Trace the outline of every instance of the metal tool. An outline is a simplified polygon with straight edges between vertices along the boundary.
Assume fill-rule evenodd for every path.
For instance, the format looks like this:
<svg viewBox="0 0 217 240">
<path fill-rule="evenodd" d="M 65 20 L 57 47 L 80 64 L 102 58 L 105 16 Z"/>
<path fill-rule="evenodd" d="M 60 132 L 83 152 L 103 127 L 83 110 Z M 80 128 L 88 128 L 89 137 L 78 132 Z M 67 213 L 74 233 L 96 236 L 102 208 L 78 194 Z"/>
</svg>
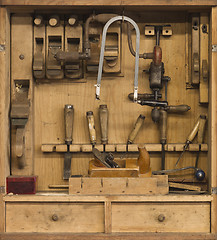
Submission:
<svg viewBox="0 0 217 240">
<path fill-rule="evenodd" d="M 108 110 L 107 105 L 100 105 L 99 108 L 99 115 L 100 121 L 101 137 L 101 143 L 103 144 L 107 144 L 108 142 Z"/>
<path fill-rule="evenodd" d="M 194 127 L 191 132 L 187 138 L 183 151 L 179 157 L 175 165 L 175 167 L 177 166 L 180 160 L 187 149 L 190 143 L 192 143 L 197 134 L 198 134 L 198 143 L 202 143 L 204 135 L 205 125 L 207 119 L 206 115 L 200 115 L 195 125 L 194 126 Z"/>
<path fill-rule="evenodd" d="M 141 114 L 140 113 L 139 117 L 138 117 L 136 122 L 128 138 L 128 139 L 127 143 L 129 144 L 133 143 L 133 142 L 137 135 L 144 122 L 145 118 L 145 116 Z"/>
<path fill-rule="evenodd" d="M 160 142 L 162 146 L 161 159 L 161 169 L 164 170 L 165 168 L 165 147 L 167 140 L 167 111 L 163 109 L 161 109 L 160 112 Z"/>
<path fill-rule="evenodd" d="M 94 145 L 96 144 L 96 133 L 94 120 L 94 116 L 92 111 L 87 111 L 89 112 L 86 112 L 87 121 L 88 125 L 89 135 L 91 144 Z"/>
<path fill-rule="evenodd" d="M 65 180 L 69 179 L 70 175 L 71 175 L 71 165 L 72 153 L 70 153 L 70 144 L 72 144 L 73 138 L 72 140 L 73 128 L 74 110 L 73 105 L 65 105 L 64 112 L 65 130 L 65 142 L 67 145 L 67 152 L 65 153 L 64 160 L 64 170 L 63 179 Z"/>
<path fill-rule="evenodd" d="M 94 148 L 93 147 L 92 151 L 95 157 L 105 166 L 109 168 L 119 168 L 119 166 L 114 160 L 113 154 L 111 153 L 101 153 L 98 149 Z"/>
<path fill-rule="evenodd" d="M 202 169 L 194 167 L 195 166 L 187 166 L 189 167 L 185 167 L 177 169 L 162 170 L 158 171 L 153 171 L 152 174 L 155 175 L 171 173 L 176 173 L 176 172 L 185 170 L 190 169 L 194 169 L 195 171 L 195 176 L 197 180 L 202 181 L 205 177 L 205 173 Z"/>
<path fill-rule="evenodd" d="M 118 16 L 110 19 L 105 25 L 103 29 L 102 39 L 101 46 L 100 58 L 99 63 L 98 74 L 96 88 L 96 99 L 100 100 L 100 91 L 102 74 L 102 70 L 104 59 L 104 55 L 106 36 L 108 28 L 113 22 L 118 21 L 126 21 L 132 24 L 136 31 L 136 47 L 135 66 L 134 86 L 134 100 L 136 103 L 138 96 L 138 79 L 139 61 L 139 57 L 140 37 L 140 31 L 137 24 L 130 18 L 125 16 Z"/>
</svg>

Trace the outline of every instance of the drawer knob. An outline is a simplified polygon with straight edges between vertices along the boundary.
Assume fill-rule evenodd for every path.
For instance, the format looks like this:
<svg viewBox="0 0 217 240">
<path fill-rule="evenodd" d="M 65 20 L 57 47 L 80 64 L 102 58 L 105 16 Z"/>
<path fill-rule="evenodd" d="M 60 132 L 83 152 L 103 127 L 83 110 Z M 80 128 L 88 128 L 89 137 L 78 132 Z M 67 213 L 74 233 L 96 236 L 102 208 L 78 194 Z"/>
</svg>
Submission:
<svg viewBox="0 0 217 240">
<path fill-rule="evenodd" d="M 161 213 L 158 217 L 158 221 L 161 222 L 163 222 L 165 220 L 165 216 L 162 214 Z"/>
<path fill-rule="evenodd" d="M 58 221 L 58 217 L 55 213 L 52 217 L 53 222 L 54 221 Z"/>
</svg>

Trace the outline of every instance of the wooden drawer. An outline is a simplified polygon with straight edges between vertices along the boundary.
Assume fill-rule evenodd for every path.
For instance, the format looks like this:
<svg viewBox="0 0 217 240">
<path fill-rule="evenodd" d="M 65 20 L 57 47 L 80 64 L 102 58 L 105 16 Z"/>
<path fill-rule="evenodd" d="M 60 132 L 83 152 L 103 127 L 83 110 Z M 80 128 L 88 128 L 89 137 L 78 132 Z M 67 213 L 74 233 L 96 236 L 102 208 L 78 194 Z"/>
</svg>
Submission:
<svg viewBox="0 0 217 240">
<path fill-rule="evenodd" d="M 6 203 L 6 232 L 104 232 L 104 207 L 103 203 L 40 203 L 31 203 L 27 205 L 26 203 Z"/>
<path fill-rule="evenodd" d="M 112 203 L 112 232 L 210 232 L 210 204 L 208 203 L 160 203 L 162 204 L 156 203 L 149 204 L 147 203 Z"/>
</svg>

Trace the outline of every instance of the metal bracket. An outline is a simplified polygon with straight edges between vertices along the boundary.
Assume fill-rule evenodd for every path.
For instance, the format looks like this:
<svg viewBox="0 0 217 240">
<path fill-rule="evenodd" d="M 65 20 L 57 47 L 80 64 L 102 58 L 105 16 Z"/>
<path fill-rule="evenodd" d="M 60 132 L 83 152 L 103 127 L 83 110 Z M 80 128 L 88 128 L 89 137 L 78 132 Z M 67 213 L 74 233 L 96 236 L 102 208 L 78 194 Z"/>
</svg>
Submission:
<svg viewBox="0 0 217 240">
<path fill-rule="evenodd" d="M 5 45 L 2 45 L 1 43 L 0 48 L 0 52 L 5 51 Z"/>
<path fill-rule="evenodd" d="M 212 45 L 212 52 L 217 52 L 217 45 Z"/>
<path fill-rule="evenodd" d="M 212 194 L 217 194 L 217 187 L 213 187 L 211 190 Z"/>
<path fill-rule="evenodd" d="M 5 186 L 0 186 L 0 194 L 5 193 Z"/>
</svg>

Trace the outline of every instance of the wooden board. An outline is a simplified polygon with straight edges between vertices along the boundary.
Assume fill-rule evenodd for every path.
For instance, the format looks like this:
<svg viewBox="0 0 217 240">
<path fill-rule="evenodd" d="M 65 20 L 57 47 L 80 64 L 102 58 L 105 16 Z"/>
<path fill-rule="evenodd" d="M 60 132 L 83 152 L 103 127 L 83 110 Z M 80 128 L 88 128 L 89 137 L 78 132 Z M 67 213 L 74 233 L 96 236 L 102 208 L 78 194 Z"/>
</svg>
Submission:
<svg viewBox="0 0 217 240">
<path fill-rule="evenodd" d="M 99 178 L 101 177 L 83 178 L 70 178 L 69 183 L 69 194 L 84 195 L 126 195 L 124 194 L 131 195 L 135 194 L 138 195 L 159 195 L 168 194 L 169 190 L 168 183 L 168 175 L 157 177 L 137 178 L 131 177 L 127 178 L 123 177 L 115 177 L 111 178 L 107 177 Z"/>
<path fill-rule="evenodd" d="M 89 5 L 104 5 L 102 6 L 109 5 L 132 5 L 157 6 L 212 6 L 217 5 L 217 1 L 215 0 L 192 0 L 194 1 L 188 0 L 181 1 L 177 0 L 157 0 L 153 2 L 149 0 L 137 0 L 132 3 L 132 2 L 128 0 L 120 1 L 121 0 L 117 1 L 112 0 L 112 1 L 99 0 L 89 1 L 91 0 L 87 0 L 82 2 L 82 5 L 88 6 Z M 52 1 L 48 0 L 46 0 L 42 2 L 38 0 L 27 1 L 21 0 L 23 1 L 17 0 L 2 0 L 0 5 L 55 5 L 53 6 L 60 5 L 66 5 L 70 6 L 72 5 L 76 5 L 80 6 L 81 5 L 80 1 L 72 1 L 65 0 L 60 2 L 57 0 Z"/>
<path fill-rule="evenodd" d="M 147 205 L 143 203 L 129 203 L 123 204 L 116 203 L 112 205 L 112 232 L 210 232 L 210 204 L 190 204 L 180 203 L 168 204 L 164 203 L 160 204 Z M 166 218 L 162 221 L 159 220 L 162 215 Z"/>
</svg>

